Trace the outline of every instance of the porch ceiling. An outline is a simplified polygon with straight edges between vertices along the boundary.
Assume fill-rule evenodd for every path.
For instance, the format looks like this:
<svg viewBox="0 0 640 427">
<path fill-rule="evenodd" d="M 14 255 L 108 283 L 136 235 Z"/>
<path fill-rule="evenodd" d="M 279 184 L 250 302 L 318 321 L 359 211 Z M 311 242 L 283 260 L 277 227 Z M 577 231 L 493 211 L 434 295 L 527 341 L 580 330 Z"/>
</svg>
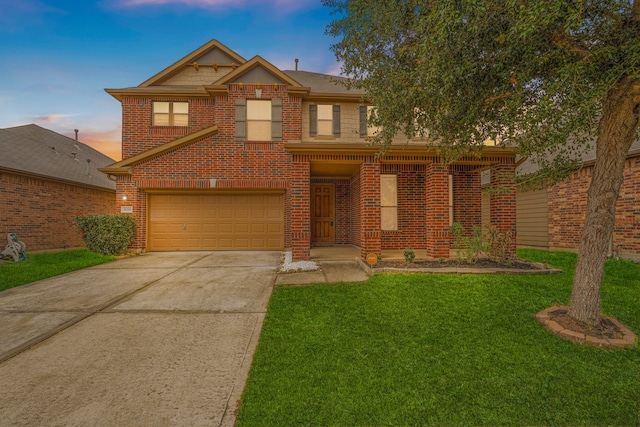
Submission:
<svg viewBox="0 0 640 427">
<path fill-rule="evenodd" d="M 349 178 L 357 174 L 360 169 L 361 161 L 335 161 L 331 162 L 325 161 L 310 161 L 310 174 L 312 177 L 331 178 Z"/>
</svg>

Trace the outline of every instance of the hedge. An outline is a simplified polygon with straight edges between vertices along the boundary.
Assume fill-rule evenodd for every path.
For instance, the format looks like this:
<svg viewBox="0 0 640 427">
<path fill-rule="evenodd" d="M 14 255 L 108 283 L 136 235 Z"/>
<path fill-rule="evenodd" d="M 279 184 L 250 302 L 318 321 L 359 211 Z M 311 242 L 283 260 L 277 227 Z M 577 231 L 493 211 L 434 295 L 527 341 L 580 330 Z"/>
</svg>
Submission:
<svg viewBox="0 0 640 427">
<path fill-rule="evenodd" d="M 105 255 L 115 255 L 120 253 L 128 247 L 132 240 L 135 230 L 135 219 L 129 215 L 111 214 L 106 214 L 94 215 L 90 214 L 80 216 L 76 218 L 76 223 L 82 235 L 82 237 L 88 249 L 94 252 Z"/>
</svg>

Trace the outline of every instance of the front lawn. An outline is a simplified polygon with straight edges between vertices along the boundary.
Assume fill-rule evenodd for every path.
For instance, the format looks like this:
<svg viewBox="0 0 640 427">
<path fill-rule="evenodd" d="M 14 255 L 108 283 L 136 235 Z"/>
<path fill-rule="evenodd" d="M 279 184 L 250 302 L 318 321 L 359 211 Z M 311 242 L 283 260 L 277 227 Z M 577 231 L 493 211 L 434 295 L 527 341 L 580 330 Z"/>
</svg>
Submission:
<svg viewBox="0 0 640 427">
<path fill-rule="evenodd" d="M 115 260 L 113 256 L 106 256 L 94 253 L 86 249 L 78 249 L 59 252 L 40 253 L 27 255 L 27 259 L 23 261 L 0 264 L 0 291 L 50 277 Z"/>
<path fill-rule="evenodd" d="M 608 350 L 590 348 L 557 338 L 537 323 L 533 315 L 555 303 L 568 304 L 576 255 L 569 253 L 550 253 L 528 250 L 519 252 L 520 257 L 547 262 L 566 271 L 562 275 L 526 276 L 498 275 L 377 275 L 364 284 L 316 285 L 305 287 L 278 287 L 273 294 L 237 422 L 241 426 L 308 425 L 429 425 L 433 426 L 500 425 L 638 425 L 640 409 L 640 349 Z M 635 332 L 640 332 L 640 265 L 622 261 L 609 261 L 602 293 L 604 312 L 619 319 Z"/>
</svg>

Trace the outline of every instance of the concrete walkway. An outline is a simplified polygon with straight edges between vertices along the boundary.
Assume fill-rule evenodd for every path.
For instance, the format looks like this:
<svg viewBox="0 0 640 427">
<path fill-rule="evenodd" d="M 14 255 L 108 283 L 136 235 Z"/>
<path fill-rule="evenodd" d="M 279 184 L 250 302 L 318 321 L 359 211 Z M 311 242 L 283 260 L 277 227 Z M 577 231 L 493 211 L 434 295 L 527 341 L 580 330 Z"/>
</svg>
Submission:
<svg viewBox="0 0 640 427">
<path fill-rule="evenodd" d="M 287 273 L 279 273 L 276 280 L 276 284 L 283 285 L 302 285 L 314 283 L 362 282 L 368 280 L 369 276 L 358 266 L 354 260 L 349 261 L 339 260 L 323 260 L 325 261 L 316 260 L 320 268 L 314 271 L 306 271 Z"/>
<path fill-rule="evenodd" d="M 259 336 L 281 256 L 280 252 L 186 252 L 180 253 L 149 253 L 37 282 L 0 293 L 0 381 L 3 396 L 0 400 L 0 423 L 4 426 L 88 426 L 152 425 L 157 426 L 232 426 Z"/>
</svg>

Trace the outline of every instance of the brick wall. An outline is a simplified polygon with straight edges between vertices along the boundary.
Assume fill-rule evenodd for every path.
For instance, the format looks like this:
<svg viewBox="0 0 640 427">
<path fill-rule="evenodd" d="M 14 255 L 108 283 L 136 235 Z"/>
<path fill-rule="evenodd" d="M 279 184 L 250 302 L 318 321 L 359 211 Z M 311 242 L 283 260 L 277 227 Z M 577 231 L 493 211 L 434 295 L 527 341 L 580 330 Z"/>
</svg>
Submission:
<svg viewBox="0 0 640 427">
<path fill-rule="evenodd" d="M 428 226 L 425 211 L 426 201 L 425 184 L 426 178 L 425 165 L 401 165 L 383 164 L 381 168 L 381 174 L 393 174 L 397 175 L 398 206 L 397 204 L 398 231 L 382 231 L 382 250 L 426 249 L 426 231 Z"/>
<path fill-rule="evenodd" d="M 155 157 L 135 166 L 132 176 L 118 177 L 117 211 L 122 206 L 132 206 L 139 226 L 133 248 L 144 248 L 146 244 L 146 189 L 164 189 L 185 190 L 217 188 L 222 189 L 290 189 L 292 155 L 284 150 L 284 142 L 301 139 L 301 97 L 289 96 L 285 85 L 262 85 L 262 99 L 281 99 L 283 136 L 281 142 L 261 141 L 235 141 L 235 99 L 255 99 L 255 84 L 231 84 L 228 95 L 207 99 L 189 99 L 189 127 L 152 127 L 152 100 L 186 101 L 186 99 L 144 99 L 124 98 L 123 103 L 123 154 L 125 158 L 171 141 L 201 129 L 218 124 L 218 133 L 172 152 Z M 290 230 L 294 228 L 291 218 L 295 201 L 290 194 L 285 194 L 285 245 L 292 245 Z M 216 187 L 210 186 L 213 178 Z M 126 193 L 127 201 L 121 200 Z"/>
<path fill-rule="evenodd" d="M 110 190 L 99 190 L 22 175 L 0 172 L 0 193 L 3 201 L 0 207 L 0 250 L 5 249 L 7 233 L 14 232 L 27 246 L 27 251 L 83 247 L 85 246 L 75 225 L 75 219 L 78 215 L 90 213 L 97 214 L 112 213 L 115 205 L 115 192 Z"/>
<path fill-rule="evenodd" d="M 462 224 L 466 233 L 470 234 L 474 227 L 482 227 L 482 207 L 481 178 L 480 173 L 468 171 L 469 167 L 462 165 L 452 167 L 453 181 L 453 221 Z"/>
<path fill-rule="evenodd" d="M 590 184 L 593 167 L 589 166 L 582 169 L 549 189 L 548 194 L 549 226 L 549 245 L 551 249 L 564 249 L 577 250 L 580 240 L 585 217 L 587 198 L 587 191 Z M 616 206 L 616 218 L 612 242 L 612 249 L 624 257 L 640 261 L 640 157 L 629 158 L 625 163 L 624 179 Z"/>
</svg>

